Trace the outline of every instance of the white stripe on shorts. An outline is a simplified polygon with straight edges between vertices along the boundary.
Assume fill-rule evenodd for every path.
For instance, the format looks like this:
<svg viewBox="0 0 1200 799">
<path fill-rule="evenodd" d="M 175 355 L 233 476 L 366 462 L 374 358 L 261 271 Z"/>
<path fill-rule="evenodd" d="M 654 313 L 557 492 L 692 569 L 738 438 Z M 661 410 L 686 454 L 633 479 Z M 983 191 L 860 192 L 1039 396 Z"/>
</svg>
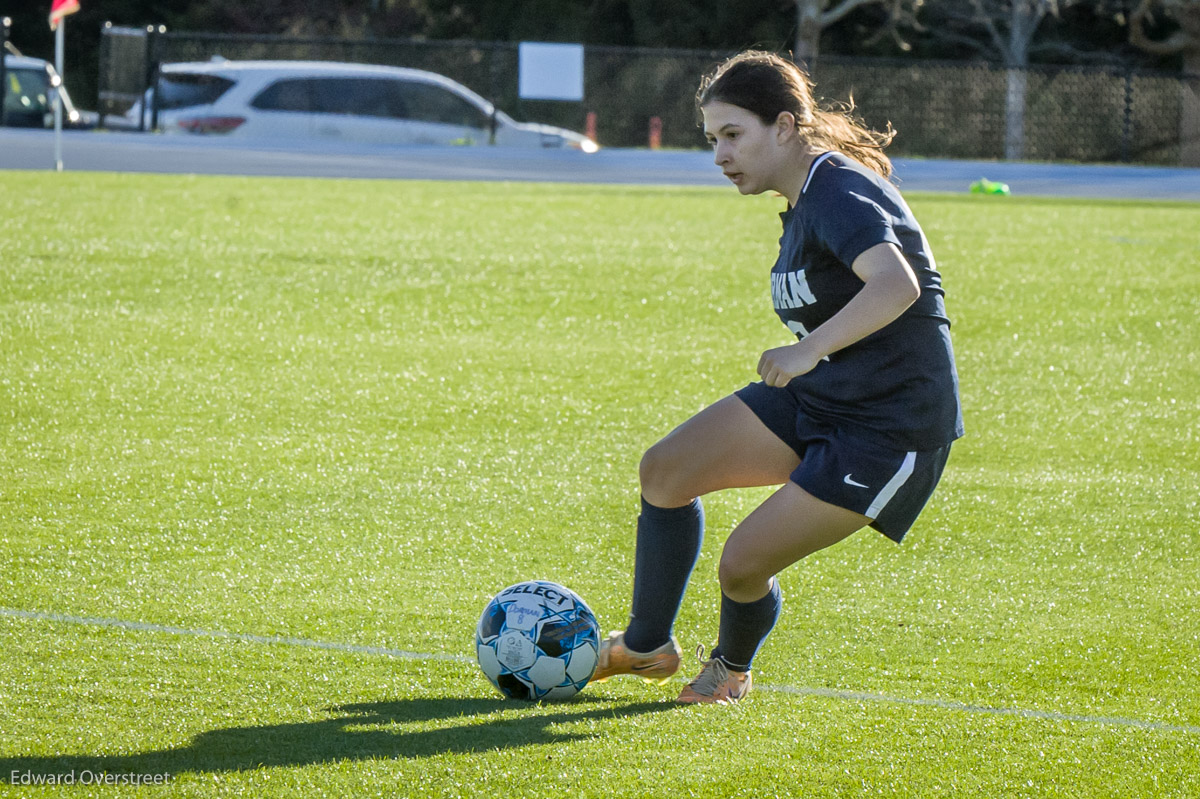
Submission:
<svg viewBox="0 0 1200 799">
<path fill-rule="evenodd" d="M 899 470 L 876 497 L 864 515 L 872 519 L 876 519 L 880 513 L 893 498 L 911 475 L 914 469 L 916 457 L 916 451 L 909 451 L 906 456 Z"/>
</svg>

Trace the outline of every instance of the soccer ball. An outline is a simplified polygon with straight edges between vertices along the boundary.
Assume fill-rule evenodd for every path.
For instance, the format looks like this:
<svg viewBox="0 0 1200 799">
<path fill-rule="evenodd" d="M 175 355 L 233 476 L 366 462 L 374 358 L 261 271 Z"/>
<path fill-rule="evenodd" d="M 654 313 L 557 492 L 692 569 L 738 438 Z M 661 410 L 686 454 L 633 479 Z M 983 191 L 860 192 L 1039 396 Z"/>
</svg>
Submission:
<svg viewBox="0 0 1200 799">
<path fill-rule="evenodd" d="M 579 596 L 569 589 L 549 581 L 533 580 L 506 587 L 486 605 L 476 630 L 476 652 L 480 667 L 491 683 L 506 697 L 529 700 L 564 699 L 574 695 L 586 685 L 596 669 L 600 639 L 599 628 L 593 613 Z"/>
</svg>

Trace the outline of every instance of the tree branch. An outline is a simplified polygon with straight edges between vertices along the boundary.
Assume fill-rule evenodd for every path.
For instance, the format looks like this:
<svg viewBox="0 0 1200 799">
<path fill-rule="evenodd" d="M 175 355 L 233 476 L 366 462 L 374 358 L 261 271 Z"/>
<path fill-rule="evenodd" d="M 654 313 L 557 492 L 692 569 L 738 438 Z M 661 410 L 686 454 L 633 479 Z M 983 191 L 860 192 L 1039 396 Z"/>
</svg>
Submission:
<svg viewBox="0 0 1200 799">
<path fill-rule="evenodd" d="M 971 0 L 971 6 L 976 10 L 975 21 L 982 26 L 989 36 L 994 46 L 998 52 L 1008 54 L 1007 42 L 995 24 L 993 12 L 985 9 L 982 0 Z"/>
<path fill-rule="evenodd" d="M 1141 0 L 1131 14 L 1129 20 L 1130 40 L 1132 44 L 1148 52 L 1158 55 L 1175 55 L 1183 52 L 1191 47 L 1200 47 L 1200 42 L 1193 42 L 1185 30 L 1179 30 L 1162 40 L 1152 40 L 1146 33 L 1145 28 L 1146 22 L 1153 22 L 1152 9 L 1160 0 Z"/>
<path fill-rule="evenodd" d="M 822 10 L 821 14 L 819 18 L 821 28 L 825 28 L 837 22 L 855 9 L 865 5 L 881 3 L 884 0 L 844 0 L 834 7 Z"/>
</svg>

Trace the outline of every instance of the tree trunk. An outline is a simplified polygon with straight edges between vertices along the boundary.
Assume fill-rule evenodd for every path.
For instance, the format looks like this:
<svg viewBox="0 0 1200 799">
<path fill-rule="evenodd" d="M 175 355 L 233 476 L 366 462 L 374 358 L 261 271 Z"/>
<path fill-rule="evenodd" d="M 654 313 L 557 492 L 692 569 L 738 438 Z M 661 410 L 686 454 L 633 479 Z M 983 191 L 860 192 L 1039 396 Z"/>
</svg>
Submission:
<svg viewBox="0 0 1200 799">
<path fill-rule="evenodd" d="M 821 13 L 820 0 L 797 0 L 797 29 L 793 61 L 811 73 L 819 53 L 821 28 Z"/>
<path fill-rule="evenodd" d="M 1200 166 L 1200 3 L 1195 0 L 1182 0 L 1175 2 L 1168 0 L 1141 0 L 1131 13 L 1129 23 L 1131 43 L 1145 51 L 1160 55 L 1182 54 L 1183 60 L 1183 73 L 1180 79 L 1181 102 L 1179 135 L 1180 149 L 1180 165 L 1185 166 Z M 1146 23 L 1154 20 L 1150 11 L 1159 6 L 1180 25 L 1179 29 L 1162 40 L 1149 39 L 1145 29 Z"/>
<path fill-rule="evenodd" d="M 1010 68 L 1006 70 L 1005 121 L 1004 152 L 1006 160 L 1019 160 L 1024 157 L 1025 111 L 1028 73 L 1027 68 Z"/>
<path fill-rule="evenodd" d="M 1006 160 L 1021 160 L 1025 155 L 1025 122 L 1030 44 L 1049 7 L 1044 0 L 1011 0 L 1009 11 L 1007 40 L 999 41 L 1006 65 L 1005 132 L 1004 143 Z"/>
<path fill-rule="evenodd" d="M 1188 167 L 1200 167 L 1200 49 L 1185 53 L 1183 74 L 1180 81 L 1181 101 L 1180 130 L 1180 165 Z"/>
</svg>

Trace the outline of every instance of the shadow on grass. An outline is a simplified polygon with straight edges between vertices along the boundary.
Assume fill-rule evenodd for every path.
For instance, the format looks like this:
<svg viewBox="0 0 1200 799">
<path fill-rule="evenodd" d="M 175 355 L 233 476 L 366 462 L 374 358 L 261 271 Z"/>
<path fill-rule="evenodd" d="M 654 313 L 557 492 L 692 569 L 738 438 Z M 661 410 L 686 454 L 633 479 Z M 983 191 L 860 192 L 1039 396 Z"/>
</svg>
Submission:
<svg viewBox="0 0 1200 799">
<path fill-rule="evenodd" d="M 302 766 L 338 761 L 383 758 L 422 758 L 445 753 L 467 753 L 586 739 L 596 735 L 553 730 L 555 725 L 607 718 L 618 718 L 668 710 L 676 705 L 665 702 L 619 704 L 589 697 L 577 697 L 564 702 L 539 706 L 500 699 L 467 699 L 443 698 L 347 705 L 328 709 L 334 717 L 318 721 L 213 730 L 199 735 L 185 747 L 127 755 L 0 756 L 0 784 L 30 784 L 31 775 L 49 776 L 79 774 L 139 775 L 225 772 L 283 766 Z M 458 722 L 432 728 L 412 729 L 412 725 L 437 721 Z M 514 711 L 492 719 L 488 716 L 501 710 Z"/>
</svg>

